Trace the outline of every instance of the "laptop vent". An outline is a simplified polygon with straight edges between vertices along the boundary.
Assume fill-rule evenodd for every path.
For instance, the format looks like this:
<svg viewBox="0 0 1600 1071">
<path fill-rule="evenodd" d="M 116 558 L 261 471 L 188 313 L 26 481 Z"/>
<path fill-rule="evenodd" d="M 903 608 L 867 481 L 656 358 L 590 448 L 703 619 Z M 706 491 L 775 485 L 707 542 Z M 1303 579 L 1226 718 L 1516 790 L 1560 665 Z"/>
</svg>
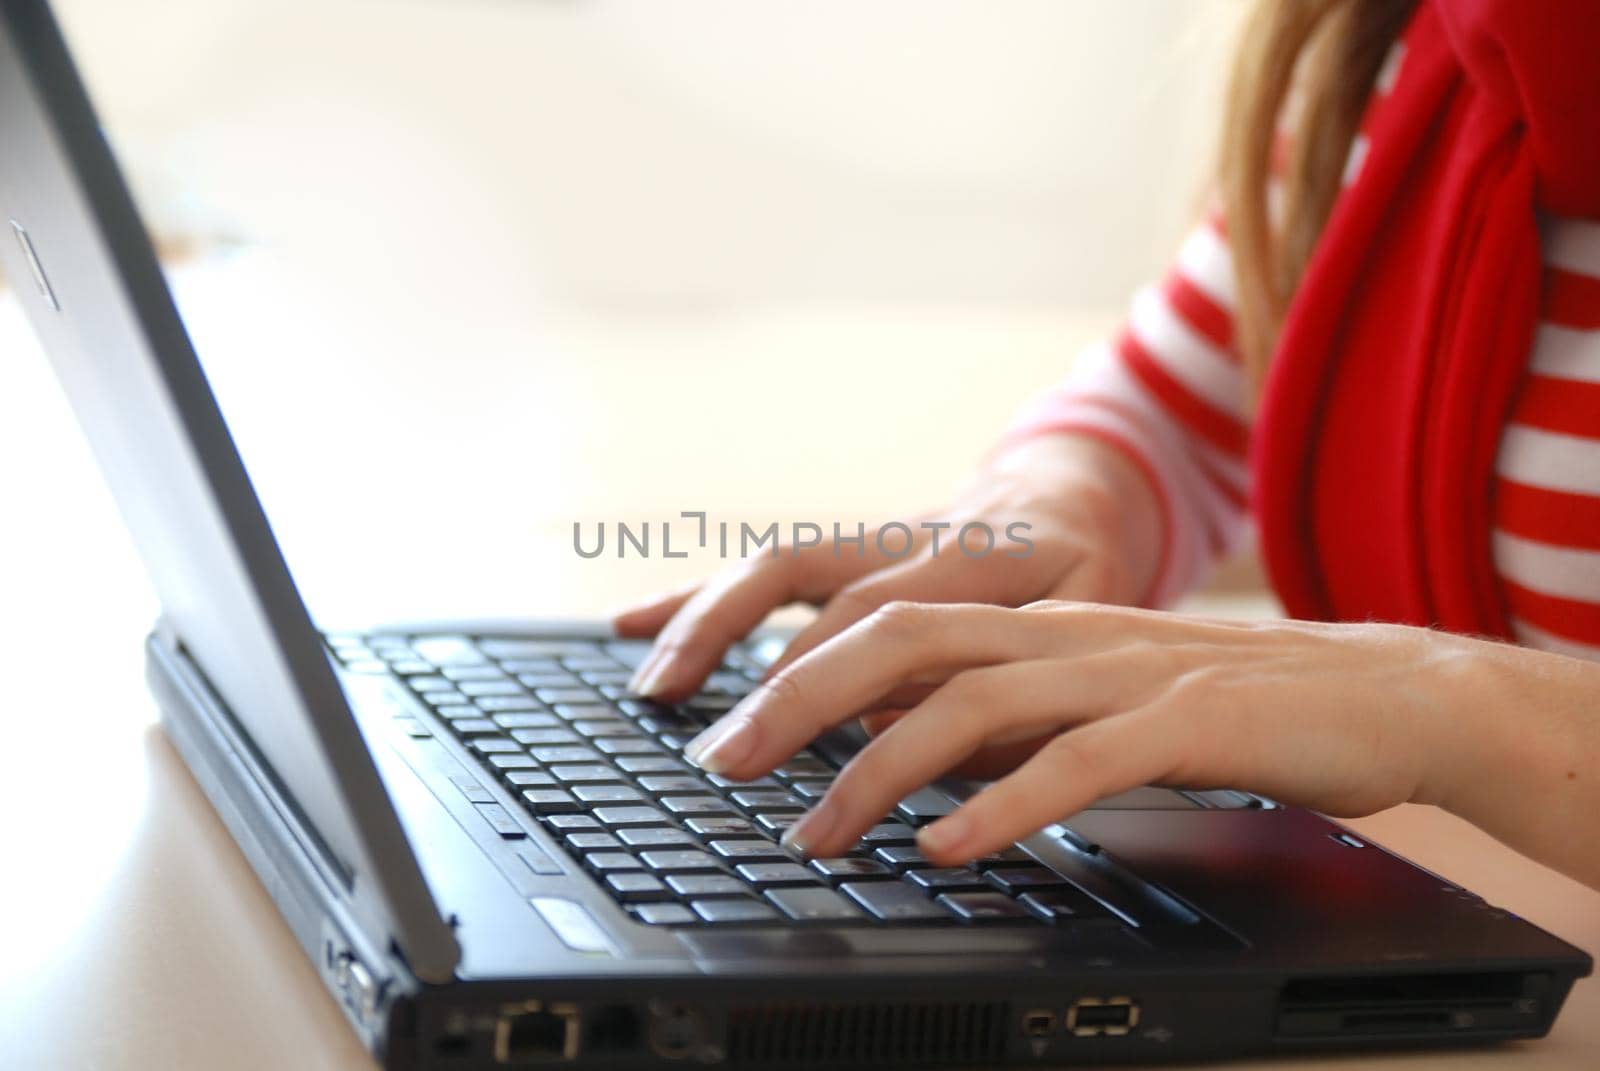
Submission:
<svg viewBox="0 0 1600 1071">
<path fill-rule="evenodd" d="M 937 1002 L 841 1004 L 778 1004 L 732 1008 L 728 1016 L 727 1053 L 730 1063 L 759 1062 L 889 1063 L 910 1064 L 995 1062 L 1002 1056 L 1009 1007 L 1004 1003 Z"/>
</svg>

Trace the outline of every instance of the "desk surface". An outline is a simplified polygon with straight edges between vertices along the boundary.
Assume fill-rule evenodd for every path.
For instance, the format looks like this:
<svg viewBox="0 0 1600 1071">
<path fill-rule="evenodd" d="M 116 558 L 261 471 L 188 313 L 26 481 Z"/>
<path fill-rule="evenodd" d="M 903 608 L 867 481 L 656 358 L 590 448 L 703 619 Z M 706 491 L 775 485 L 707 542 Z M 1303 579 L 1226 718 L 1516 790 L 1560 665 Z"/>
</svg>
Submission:
<svg viewBox="0 0 1600 1071">
<path fill-rule="evenodd" d="M 518 393 L 517 363 L 450 358 L 450 393 L 434 405 L 405 400 L 439 359 L 439 337 L 391 322 L 353 346 L 351 320 L 311 345 L 248 311 L 274 278 L 227 271 L 194 282 L 210 302 L 185 311 L 218 363 L 212 368 L 303 584 L 325 620 L 359 611 L 407 615 L 427 609 L 586 615 L 708 567 L 705 561 L 653 561 L 591 569 L 573 559 L 566 532 L 572 518 L 671 516 L 677 509 L 710 508 L 733 516 L 851 520 L 876 503 L 876 487 L 895 486 L 896 506 L 932 502 L 1044 367 L 1098 325 L 1063 315 L 840 310 L 642 321 L 586 317 L 551 330 L 566 363 L 557 383 L 544 376 L 539 390 L 567 392 L 520 423 L 500 395 Z M 140 680 L 139 643 L 154 602 L 77 435 L 9 299 L 0 302 L 0 500 L 10 503 L 0 535 L 9 738 L 0 758 L 0 838 L 8 865 L 0 889 L 0 1047 L 7 1068 L 365 1068 L 371 1066 L 230 839 L 158 729 Z M 643 359 L 723 373 L 810 353 L 868 395 L 904 374 L 904 362 L 858 360 L 883 353 L 951 374 L 985 349 L 1007 353 L 1012 372 L 965 383 L 965 422 L 935 404 L 898 417 L 892 437 L 920 444 L 908 475 L 879 438 L 866 462 L 832 439 L 765 459 L 783 480 L 752 489 L 750 458 L 703 466 L 692 483 L 671 475 L 745 433 L 738 420 L 672 422 L 671 380 Z M 1600 949 L 1600 894 L 1527 862 L 1472 828 L 1431 809 L 1404 807 L 1354 824 L 1366 834 L 1589 950 Z M 1600 982 L 1580 982 L 1549 1040 L 1466 1053 L 1396 1055 L 1361 1061 L 1361 1067 L 1578 1069 L 1600 1062 Z M 582 439 L 586 429 L 558 415 L 608 384 L 623 392 L 611 428 L 632 428 L 610 453 L 591 435 L 592 454 L 526 469 L 526 458 L 548 456 L 550 420 Z M 371 404 L 345 404 L 330 478 L 325 447 L 267 435 L 271 428 L 316 426 L 331 413 L 271 382 L 275 378 L 357 392 Z M 430 489 L 464 450 L 477 462 L 462 478 L 480 492 L 516 473 L 538 493 L 490 495 L 470 527 Z M 778 421 L 792 428 L 830 395 L 799 390 Z M 520 343 L 504 322 L 466 351 L 507 354 Z M 640 478 L 640 448 L 662 440 L 654 470 Z M 1354 1066 L 1353 1060 L 1283 1060 L 1284 1067 Z M 403 525 L 383 503 L 410 494 Z M 474 427 L 481 411 L 510 427 Z M 252 362 L 270 347 L 269 375 Z M 356 314 L 376 307 L 345 294 Z"/>
</svg>

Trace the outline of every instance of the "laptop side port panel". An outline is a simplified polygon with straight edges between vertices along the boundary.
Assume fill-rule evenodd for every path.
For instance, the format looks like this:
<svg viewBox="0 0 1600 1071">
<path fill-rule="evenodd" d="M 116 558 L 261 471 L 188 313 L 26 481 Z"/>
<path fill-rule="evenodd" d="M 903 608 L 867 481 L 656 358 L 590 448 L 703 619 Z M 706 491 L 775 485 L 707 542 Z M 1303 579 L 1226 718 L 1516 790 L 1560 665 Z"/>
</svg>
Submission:
<svg viewBox="0 0 1600 1071">
<path fill-rule="evenodd" d="M 1281 990 L 1274 1031 L 1279 1041 L 1327 1042 L 1364 1040 L 1375 1043 L 1490 1039 L 1541 1035 L 1548 1027 L 1559 999 L 1550 974 L 1543 972 L 1486 972 L 1455 974 L 1378 975 L 1291 979 Z"/>
</svg>

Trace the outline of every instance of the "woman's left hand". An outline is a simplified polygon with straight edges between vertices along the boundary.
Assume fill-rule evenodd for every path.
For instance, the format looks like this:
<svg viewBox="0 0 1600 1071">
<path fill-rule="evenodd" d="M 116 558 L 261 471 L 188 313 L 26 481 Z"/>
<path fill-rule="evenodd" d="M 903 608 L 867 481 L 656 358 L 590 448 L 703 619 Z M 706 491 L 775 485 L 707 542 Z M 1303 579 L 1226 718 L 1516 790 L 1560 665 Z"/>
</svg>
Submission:
<svg viewBox="0 0 1600 1071">
<path fill-rule="evenodd" d="M 828 728 L 861 715 L 876 736 L 841 772 L 823 800 L 788 832 L 790 846 L 814 858 L 842 854 L 910 792 L 952 771 L 1008 773 L 918 835 L 923 854 L 949 866 L 997 850 L 1106 796 L 1146 784 L 1243 789 L 1340 816 L 1362 815 L 1408 800 L 1447 804 L 1518 846 L 1542 855 L 1538 836 L 1499 828 L 1476 812 L 1511 809 L 1533 780 L 1544 797 L 1578 778 L 1568 766 L 1581 760 L 1592 796 L 1596 749 L 1575 760 L 1571 749 L 1596 742 L 1596 719 L 1586 713 L 1600 683 L 1600 667 L 1574 659 L 1413 627 L 1380 624 L 1246 623 L 1079 603 L 1038 603 L 1018 610 L 981 605 L 893 603 L 789 665 L 689 745 L 685 755 L 705 768 L 740 780 L 763 776 Z M 1592 847 L 1576 869 L 1591 882 L 1600 875 Z M 1585 808 L 1581 795 L 1552 805 Z"/>
</svg>

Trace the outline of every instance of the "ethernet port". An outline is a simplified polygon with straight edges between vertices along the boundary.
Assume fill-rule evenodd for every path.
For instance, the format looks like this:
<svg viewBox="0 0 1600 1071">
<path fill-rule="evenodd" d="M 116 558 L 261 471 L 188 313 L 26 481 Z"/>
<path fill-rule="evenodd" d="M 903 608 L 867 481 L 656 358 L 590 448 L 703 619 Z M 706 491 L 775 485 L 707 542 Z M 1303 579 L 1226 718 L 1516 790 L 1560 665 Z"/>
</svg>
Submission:
<svg viewBox="0 0 1600 1071">
<path fill-rule="evenodd" d="M 495 1029 L 494 1056 L 497 1064 L 520 1065 L 573 1060 L 577 1056 L 580 1034 L 580 1016 L 572 1004 L 547 1004 L 536 1000 L 502 1007 Z"/>
<path fill-rule="evenodd" d="M 1068 1008 L 1066 1025 L 1069 1032 L 1078 1037 L 1127 1036 L 1138 1023 L 1140 1011 L 1139 1005 L 1126 995 L 1103 998 L 1083 998 L 1075 1002 Z"/>
</svg>

